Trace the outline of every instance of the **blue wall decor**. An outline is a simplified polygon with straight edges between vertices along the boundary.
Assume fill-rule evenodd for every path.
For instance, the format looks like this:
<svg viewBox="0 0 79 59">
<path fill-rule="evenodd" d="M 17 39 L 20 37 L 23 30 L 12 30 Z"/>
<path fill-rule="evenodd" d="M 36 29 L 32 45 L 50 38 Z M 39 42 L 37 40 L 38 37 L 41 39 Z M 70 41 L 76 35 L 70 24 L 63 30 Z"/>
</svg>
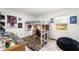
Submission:
<svg viewBox="0 0 79 59">
<path fill-rule="evenodd" d="M 54 18 L 49 19 L 51 20 L 51 23 L 54 23 Z"/>
<path fill-rule="evenodd" d="M 77 24 L 77 16 L 70 16 L 70 24 Z"/>
</svg>

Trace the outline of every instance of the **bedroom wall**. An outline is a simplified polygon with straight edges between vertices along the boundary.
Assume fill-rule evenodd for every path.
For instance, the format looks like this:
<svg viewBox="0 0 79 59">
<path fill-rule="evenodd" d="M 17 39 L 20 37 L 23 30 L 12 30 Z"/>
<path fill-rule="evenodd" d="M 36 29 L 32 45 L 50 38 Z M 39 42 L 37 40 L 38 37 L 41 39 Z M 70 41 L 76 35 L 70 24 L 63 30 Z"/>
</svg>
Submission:
<svg viewBox="0 0 79 59">
<path fill-rule="evenodd" d="M 32 31 L 27 31 L 25 28 L 25 22 L 33 20 L 35 21 L 36 20 L 42 20 L 46 22 L 47 24 L 50 20 L 50 18 L 55 18 L 55 20 L 60 20 L 60 22 L 64 23 L 67 22 L 68 26 L 67 25 L 68 29 L 67 32 L 57 32 L 56 29 L 56 23 L 53 24 L 52 22 L 50 25 L 50 37 L 56 39 L 63 36 L 70 37 L 74 39 L 79 41 L 79 30 L 78 32 L 79 28 L 78 29 L 79 26 L 79 19 L 78 22 L 77 24 L 69 24 L 69 17 L 73 15 L 74 15 L 78 16 L 78 20 L 79 18 L 79 9 L 64 9 L 57 11 L 44 15 L 38 16 L 40 17 L 34 18 L 33 16 L 22 13 L 21 12 L 9 9 L 0 9 L 1 13 L 1 14 L 6 15 L 4 16 L 9 15 L 20 17 L 22 18 L 22 21 L 21 21 L 23 24 L 23 28 L 22 29 L 16 28 L 17 29 L 13 28 L 7 28 L 7 17 L 6 17 L 5 22 L 6 22 L 6 26 L 5 27 L 6 31 L 10 32 L 14 32 L 16 34 L 20 37 L 22 37 L 27 36 L 32 34 Z M 58 21 L 56 21 L 56 22 L 57 22 Z"/>
<path fill-rule="evenodd" d="M 46 19 L 46 21 L 50 21 L 50 18 L 54 18 L 55 20 L 55 22 L 50 24 L 50 38 L 57 39 L 60 37 L 69 37 L 74 39 L 78 41 L 79 41 L 79 9 L 75 9 L 74 8 L 70 9 L 64 9 L 50 13 L 46 15 L 43 15 L 38 18 L 42 19 Z M 56 31 L 56 25 L 57 21 L 59 23 L 67 23 L 67 31 L 65 32 L 60 32 Z M 78 16 L 78 17 L 77 21 L 78 19 L 78 23 L 76 24 L 70 24 L 69 19 L 70 21 L 70 16 Z"/>
<path fill-rule="evenodd" d="M 25 14 L 14 10 L 8 9 L 2 8 L 4 9 L 0 8 L 0 11 L 2 15 L 5 15 L 5 21 L 4 19 L 5 23 L 6 26 L 5 27 L 6 31 L 15 33 L 16 34 L 20 37 L 23 38 L 21 37 L 27 36 L 32 34 L 31 30 L 30 32 L 25 29 L 25 22 L 33 20 L 34 17 L 30 15 Z M 20 22 L 23 23 L 23 28 L 7 28 L 8 24 L 7 26 L 7 15 L 10 15 L 22 18 L 22 21 L 17 21 L 18 24 Z M 16 24 L 16 26 L 17 26 L 17 25 Z"/>
<path fill-rule="evenodd" d="M 70 16 L 61 16 L 63 17 L 59 17 L 55 18 L 55 23 L 51 23 L 50 26 L 51 26 L 50 29 L 51 27 L 50 32 L 51 36 L 49 37 L 56 39 L 58 39 L 60 37 L 69 37 L 77 40 L 79 38 L 78 35 L 79 35 L 78 32 L 78 24 L 70 24 Z M 67 31 L 63 32 L 64 31 L 57 31 L 56 27 L 56 23 L 57 25 L 59 23 L 63 23 L 67 24 Z M 57 22 L 58 21 L 60 22 Z"/>
</svg>

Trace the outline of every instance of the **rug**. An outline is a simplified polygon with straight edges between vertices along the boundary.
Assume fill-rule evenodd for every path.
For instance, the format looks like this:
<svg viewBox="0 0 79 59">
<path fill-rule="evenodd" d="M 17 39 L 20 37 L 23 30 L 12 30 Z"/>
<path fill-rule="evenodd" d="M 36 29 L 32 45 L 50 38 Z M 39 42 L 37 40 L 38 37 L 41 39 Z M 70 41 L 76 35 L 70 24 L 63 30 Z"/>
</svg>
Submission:
<svg viewBox="0 0 79 59">
<path fill-rule="evenodd" d="M 31 36 L 29 36 L 22 38 L 26 43 L 25 45 L 31 49 L 31 50 L 35 51 L 39 51 L 43 46 L 47 44 L 47 42 L 43 42 L 45 43 L 42 45 L 41 44 L 40 38 L 33 35 Z"/>
</svg>

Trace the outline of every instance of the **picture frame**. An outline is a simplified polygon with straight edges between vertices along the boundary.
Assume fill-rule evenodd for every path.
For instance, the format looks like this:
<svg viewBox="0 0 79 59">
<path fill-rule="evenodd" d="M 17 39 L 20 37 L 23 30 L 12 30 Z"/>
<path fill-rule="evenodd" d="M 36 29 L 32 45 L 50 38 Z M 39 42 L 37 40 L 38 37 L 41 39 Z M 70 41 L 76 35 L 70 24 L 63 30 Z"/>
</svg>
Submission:
<svg viewBox="0 0 79 59">
<path fill-rule="evenodd" d="M 0 15 L 0 19 L 3 20 L 5 20 L 5 16 L 4 15 Z"/>
<path fill-rule="evenodd" d="M 54 18 L 50 18 L 50 22 L 53 23 L 54 23 Z"/>
<path fill-rule="evenodd" d="M 77 16 L 70 16 L 70 24 L 77 24 Z"/>
<path fill-rule="evenodd" d="M 5 22 L 0 22 L 1 25 L 4 26 L 5 26 Z"/>
<path fill-rule="evenodd" d="M 28 25 L 28 28 L 31 29 L 32 27 L 32 25 Z"/>
<path fill-rule="evenodd" d="M 9 24 L 9 27 L 15 27 L 15 24 L 17 24 L 17 17 L 15 16 L 7 15 L 7 24 Z"/>
<path fill-rule="evenodd" d="M 30 25 L 29 23 L 27 26 L 27 31 L 30 31 L 32 27 L 31 23 Z"/>
<path fill-rule="evenodd" d="M 22 28 L 22 23 L 18 23 L 18 28 Z"/>
</svg>

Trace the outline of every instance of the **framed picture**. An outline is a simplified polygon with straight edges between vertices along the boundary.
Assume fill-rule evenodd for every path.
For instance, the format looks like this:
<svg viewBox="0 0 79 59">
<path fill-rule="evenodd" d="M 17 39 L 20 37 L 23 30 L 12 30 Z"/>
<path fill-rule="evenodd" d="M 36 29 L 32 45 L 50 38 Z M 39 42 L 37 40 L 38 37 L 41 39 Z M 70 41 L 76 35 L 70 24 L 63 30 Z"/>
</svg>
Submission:
<svg viewBox="0 0 79 59">
<path fill-rule="evenodd" d="M 54 23 L 54 18 L 49 19 L 51 20 L 51 23 Z"/>
<path fill-rule="evenodd" d="M 28 28 L 31 29 L 32 27 L 32 25 L 28 25 Z"/>
<path fill-rule="evenodd" d="M 77 16 L 70 16 L 70 24 L 77 24 Z"/>
<path fill-rule="evenodd" d="M 15 24 L 17 24 L 17 18 L 14 16 L 7 15 L 7 24 L 10 24 L 10 27 L 15 27 Z"/>
<path fill-rule="evenodd" d="M 66 32 L 67 30 L 67 24 L 56 24 L 56 30 L 59 32 Z"/>
<path fill-rule="evenodd" d="M 5 22 L 0 22 L 1 25 L 4 26 L 5 26 Z"/>
<path fill-rule="evenodd" d="M 18 28 L 22 28 L 22 23 L 18 23 Z"/>
<path fill-rule="evenodd" d="M 29 23 L 27 26 L 27 31 L 30 31 L 32 27 L 31 23 L 30 25 Z"/>
<path fill-rule="evenodd" d="M 5 16 L 4 15 L 0 15 L 0 19 L 3 20 L 5 20 Z"/>
</svg>

